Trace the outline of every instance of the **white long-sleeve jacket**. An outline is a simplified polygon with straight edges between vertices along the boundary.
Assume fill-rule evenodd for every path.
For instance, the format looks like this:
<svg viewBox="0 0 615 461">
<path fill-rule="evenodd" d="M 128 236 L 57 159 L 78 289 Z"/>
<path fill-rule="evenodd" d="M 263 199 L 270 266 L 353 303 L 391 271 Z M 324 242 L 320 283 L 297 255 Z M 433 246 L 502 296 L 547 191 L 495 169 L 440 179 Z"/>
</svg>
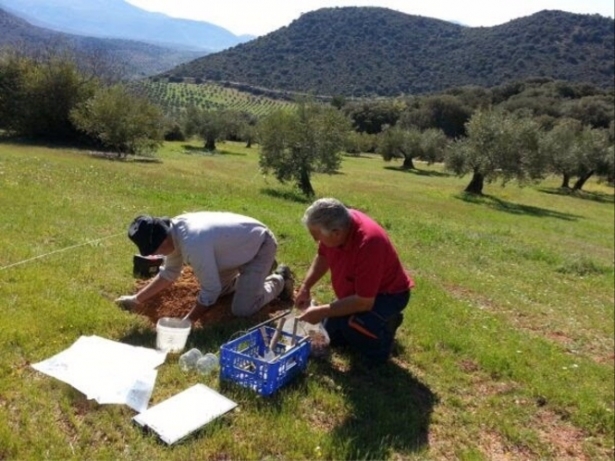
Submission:
<svg viewBox="0 0 615 461">
<path fill-rule="evenodd" d="M 264 224 L 252 218 L 228 212 L 194 212 L 177 216 L 171 220 L 171 233 L 175 249 L 173 253 L 166 256 L 164 264 L 160 272 L 161 277 L 173 281 L 179 277 L 184 264 L 190 265 L 201 286 L 198 303 L 207 306 L 215 303 L 223 288 L 221 278 L 223 274 L 236 271 L 242 266 L 254 258 L 263 242 L 268 229 Z"/>
</svg>

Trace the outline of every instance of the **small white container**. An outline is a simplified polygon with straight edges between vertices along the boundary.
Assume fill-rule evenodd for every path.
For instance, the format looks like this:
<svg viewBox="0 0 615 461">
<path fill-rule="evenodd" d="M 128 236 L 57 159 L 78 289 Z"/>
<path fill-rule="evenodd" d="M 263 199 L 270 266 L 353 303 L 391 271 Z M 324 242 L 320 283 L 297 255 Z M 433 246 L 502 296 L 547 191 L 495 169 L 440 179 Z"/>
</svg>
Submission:
<svg viewBox="0 0 615 461">
<path fill-rule="evenodd" d="M 187 319 L 164 317 L 158 320 L 156 328 L 157 333 L 156 344 L 157 349 L 164 352 L 174 353 L 181 352 L 185 347 L 191 328 L 191 322 Z"/>
</svg>

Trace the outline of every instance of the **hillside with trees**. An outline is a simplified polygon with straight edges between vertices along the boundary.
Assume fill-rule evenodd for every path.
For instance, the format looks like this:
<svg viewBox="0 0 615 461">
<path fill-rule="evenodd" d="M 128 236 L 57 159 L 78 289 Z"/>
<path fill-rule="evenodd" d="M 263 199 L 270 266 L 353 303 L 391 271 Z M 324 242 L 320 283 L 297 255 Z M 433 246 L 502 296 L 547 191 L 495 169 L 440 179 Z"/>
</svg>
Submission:
<svg viewBox="0 0 615 461">
<path fill-rule="evenodd" d="M 375 7 L 326 8 L 305 14 L 288 26 L 244 44 L 181 65 L 163 74 L 174 81 L 180 81 L 185 77 L 321 95 L 366 96 L 396 96 L 402 94 L 427 94 L 467 85 L 491 87 L 531 77 L 543 77 L 572 82 L 583 82 L 604 88 L 613 86 L 615 43 L 614 20 L 597 15 L 582 15 L 556 11 L 544 11 L 497 26 L 472 28 L 430 18 L 415 16 Z"/>
<path fill-rule="evenodd" d="M 204 152 L 217 152 L 217 141 L 242 141 L 249 147 L 258 142 L 261 170 L 283 182 L 294 182 L 304 195 L 315 195 L 310 177 L 315 174 L 336 174 L 343 154 L 377 153 L 385 162 L 400 161 L 399 170 L 416 170 L 415 160 L 431 163 L 442 163 L 450 174 L 472 177 L 464 192 L 479 195 L 492 182 L 527 184 L 540 181 L 549 175 L 560 175 L 562 190 L 578 192 L 592 176 L 613 185 L 615 111 L 614 90 L 592 84 L 538 77 L 515 80 L 491 87 L 473 85 L 457 86 L 438 92 L 379 98 L 347 98 L 341 95 L 325 98 L 308 98 L 290 103 L 280 100 L 275 104 L 265 97 L 247 97 L 226 83 L 192 79 L 192 83 L 167 82 L 161 78 L 132 82 L 106 78 L 104 62 L 70 53 L 53 54 L 54 49 L 43 48 L 41 53 L 26 54 L 23 48 L 0 51 L 0 135 L 76 144 L 123 158 L 129 155 L 154 156 L 164 140 L 183 140 L 201 138 Z M 88 64 L 102 64 L 101 68 L 92 67 Z"/>
<path fill-rule="evenodd" d="M 51 1 L 31 0 L 0 0 L 0 8 L 25 20 L 32 24 L 61 32 L 99 38 L 114 38 L 144 42 L 170 48 L 188 49 L 200 51 L 201 55 L 214 51 L 219 51 L 249 40 L 252 36 L 238 36 L 226 29 L 208 22 L 170 17 L 164 14 L 147 11 L 137 7 L 123 0 L 55 0 Z"/>
<path fill-rule="evenodd" d="M 129 40 L 94 38 L 57 32 L 44 28 L 35 26 L 20 18 L 0 8 L 0 48 L 16 50 L 20 53 L 34 55 L 49 52 L 56 54 L 60 52 L 74 54 L 80 63 L 95 66 L 99 69 L 105 68 L 107 72 L 113 68 L 115 74 L 122 78 L 143 77 L 159 73 L 174 67 L 179 64 L 204 55 L 200 52 L 173 49 L 136 41 Z"/>
</svg>

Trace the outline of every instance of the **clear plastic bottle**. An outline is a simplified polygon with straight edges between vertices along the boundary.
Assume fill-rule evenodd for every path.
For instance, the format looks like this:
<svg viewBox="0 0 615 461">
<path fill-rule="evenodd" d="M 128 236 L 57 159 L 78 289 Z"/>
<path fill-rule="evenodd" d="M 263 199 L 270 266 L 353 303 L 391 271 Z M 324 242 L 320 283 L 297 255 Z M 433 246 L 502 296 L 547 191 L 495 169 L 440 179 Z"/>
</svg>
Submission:
<svg viewBox="0 0 615 461">
<path fill-rule="evenodd" d="M 198 348 L 193 348 L 188 351 L 180 356 L 178 361 L 180 367 L 183 371 L 187 371 L 191 369 L 195 368 L 198 361 L 203 355 Z"/>
<path fill-rule="evenodd" d="M 216 354 L 211 353 L 207 353 L 197 360 L 196 364 L 196 368 L 198 372 L 205 375 L 210 373 L 218 368 L 219 364 L 219 360 Z"/>
<path fill-rule="evenodd" d="M 330 338 L 326 330 L 322 321 L 314 325 L 305 323 L 305 330 L 310 338 L 311 346 L 310 351 L 310 355 L 314 357 L 326 357 L 330 352 L 329 343 L 330 345 Z M 310 306 L 317 306 L 318 302 L 314 299 L 310 299 Z"/>
</svg>

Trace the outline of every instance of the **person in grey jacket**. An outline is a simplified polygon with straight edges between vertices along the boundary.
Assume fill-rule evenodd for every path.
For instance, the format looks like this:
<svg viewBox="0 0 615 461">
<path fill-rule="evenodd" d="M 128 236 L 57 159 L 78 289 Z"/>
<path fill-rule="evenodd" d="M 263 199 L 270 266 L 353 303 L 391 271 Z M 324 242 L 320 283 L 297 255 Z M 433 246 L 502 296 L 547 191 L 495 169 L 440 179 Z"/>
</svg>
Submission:
<svg viewBox="0 0 615 461">
<path fill-rule="evenodd" d="M 218 212 L 209 211 L 187 213 L 171 218 L 140 215 L 129 225 L 128 236 L 138 248 L 141 256 L 164 255 L 164 262 L 158 274 L 136 294 L 121 296 L 115 302 L 126 310 L 132 310 L 171 285 L 180 275 L 184 264 L 191 266 L 201 288 L 195 305 L 187 317 L 193 322 L 222 295 L 234 293 L 231 308 L 235 316 L 250 316 L 277 297 L 291 298 L 293 290 L 290 269 L 281 264 L 272 275 L 271 270 L 275 262 L 277 242 L 271 230 L 262 223 L 253 218 L 229 212 Z"/>
</svg>

